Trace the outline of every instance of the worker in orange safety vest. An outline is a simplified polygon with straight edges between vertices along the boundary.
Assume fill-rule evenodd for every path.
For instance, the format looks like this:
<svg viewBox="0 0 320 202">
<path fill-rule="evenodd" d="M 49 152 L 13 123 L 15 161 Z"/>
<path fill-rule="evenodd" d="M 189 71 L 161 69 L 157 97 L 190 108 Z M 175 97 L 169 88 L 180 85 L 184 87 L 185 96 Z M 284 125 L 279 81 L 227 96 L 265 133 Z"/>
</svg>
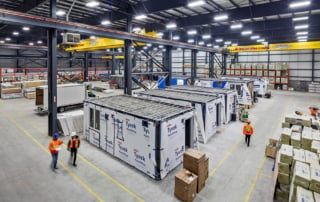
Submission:
<svg viewBox="0 0 320 202">
<path fill-rule="evenodd" d="M 248 148 L 250 144 L 250 138 L 253 133 L 254 129 L 253 131 L 253 128 L 251 124 L 250 126 L 251 122 L 249 119 L 247 122 L 243 127 L 243 133 L 245 136 L 245 143 L 246 141 Z"/>
<path fill-rule="evenodd" d="M 311 116 L 315 117 L 316 119 L 317 114 L 319 109 L 316 107 L 309 107 L 310 112 Z"/>
<path fill-rule="evenodd" d="M 59 146 L 63 144 L 63 142 L 62 141 L 57 138 L 59 138 L 59 134 L 58 133 L 54 133 L 53 135 L 53 139 L 49 144 L 49 149 L 51 153 L 52 157 L 52 165 L 51 163 L 52 170 L 58 169 L 57 164 L 58 158 L 58 154 L 61 148 Z"/>
<path fill-rule="evenodd" d="M 73 158 L 73 166 L 77 166 L 76 161 L 77 154 L 77 150 L 80 146 L 80 140 L 78 136 L 77 137 L 76 132 L 72 132 L 71 135 L 70 139 L 68 143 L 68 149 L 70 152 L 70 160 L 71 162 Z"/>
</svg>

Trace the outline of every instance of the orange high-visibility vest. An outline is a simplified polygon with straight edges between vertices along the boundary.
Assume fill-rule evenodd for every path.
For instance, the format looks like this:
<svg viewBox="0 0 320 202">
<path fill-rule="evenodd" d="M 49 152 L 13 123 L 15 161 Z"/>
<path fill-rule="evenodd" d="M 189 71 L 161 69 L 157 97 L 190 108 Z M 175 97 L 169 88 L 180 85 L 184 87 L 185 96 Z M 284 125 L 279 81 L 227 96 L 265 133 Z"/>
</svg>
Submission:
<svg viewBox="0 0 320 202">
<path fill-rule="evenodd" d="M 315 110 L 312 108 L 310 108 L 310 112 L 312 116 L 316 116 L 318 111 L 319 110 Z"/>
<path fill-rule="evenodd" d="M 252 135 L 253 133 L 253 127 L 251 125 L 247 124 L 243 127 L 243 134 L 248 135 Z"/>
<path fill-rule="evenodd" d="M 78 138 L 75 140 L 74 141 L 71 137 L 70 139 L 70 143 L 69 148 L 76 148 L 77 149 L 79 145 L 79 139 Z M 73 146 L 73 142 L 75 142 L 74 147 Z"/>
<path fill-rule="evenodd" d="M 58 146 L 62 144 L 62 141 L 60 140 L 54 140 L 50 142 L 49 145 L 49 149 L 52 154 L 57 153 L 59 152 L 55 149 L 59 147 Z"/>
</svg>

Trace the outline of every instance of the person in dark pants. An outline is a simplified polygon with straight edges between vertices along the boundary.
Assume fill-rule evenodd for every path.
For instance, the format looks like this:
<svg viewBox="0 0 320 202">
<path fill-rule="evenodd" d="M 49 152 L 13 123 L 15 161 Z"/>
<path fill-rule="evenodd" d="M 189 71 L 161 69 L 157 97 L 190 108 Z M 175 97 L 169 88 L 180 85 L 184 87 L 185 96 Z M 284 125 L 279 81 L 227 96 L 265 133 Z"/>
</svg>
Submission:
<svg viewBox="0 0 320 202">
<path fill-rule="evenodd" d="M 73 158 L 73 166 L 77 166 L 76 162 L 77 152 L 77 151 L 80 146 L 80 140 L 78 136 L 77 137 L 76 132 L 72 132 L 71 135 L 71 137 L 68 143 L 68 149 L 70 152 L 70 160 L 72 161 Z"/>
<path fill-rule="evenodd" d="M 253 133 L 253 128 L 251 124 L 251 122 L 249 119 L 247 122 L 243 127 L 243 133 L 245 136 L 245 143 L 246 141 L 248 148 L 250 145 L 250 140 L 251 136 Z"/>
<path fill-rule="evenodd" d="M 58 169 L 57 164 L 58 159 L 58 155 L 60 148 L 59 146 L 64 143 L 62 141 L 57 138 L 59 138 L 59 134 L 58 133 L 54 133 L 53 135 L 53 139 L 49 144 L 49 149 L 51 153 L 52 157 L 52 166 L 51 164 L 52 170 Z"/>
</svg>

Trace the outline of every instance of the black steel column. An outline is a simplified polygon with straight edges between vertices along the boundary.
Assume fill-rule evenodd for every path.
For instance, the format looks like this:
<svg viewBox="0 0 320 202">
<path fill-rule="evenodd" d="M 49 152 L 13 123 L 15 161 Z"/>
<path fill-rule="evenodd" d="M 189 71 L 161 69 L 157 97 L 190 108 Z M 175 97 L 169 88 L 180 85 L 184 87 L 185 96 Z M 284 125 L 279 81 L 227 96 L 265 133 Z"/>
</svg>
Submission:
<svg viewBox="0 0 320 202">
<path fill-rule="evenodd" d="M 222 54 L 223 63 L 222 64 L 222 75 L 226 75 L 227 61 L 227 54 Z"/>
<path fill-rule="evenodd" d="M 314 77 L 315 63 L 315 51 L 313 48 L 312 53 L 312 83 L 314 81 Z"/>
<path fill-rule="evenodd" d="M 195 49 L 191 50 L 191 73 L 192 85 L 194 82 L 194 80 L 197 76 L 197 50 L 193 50 Z"/>
<path fill-rule="evenodd" d="M 171 86 L 172 80 L 172 46 L 167 46 L 166 49 L 165 57 L 166 61 L 166 66 L 168 70 L 168 75 L 166 81 L 166 86 Z"/>
<path fill-rule="evenodd" d="M 270 61 L 270 51 L 266 52 L 268 53 L 267 56 L 267 68 L 269 71 Z"/>
<path fill-rule="evenodd" d="M 183 49 L 182 56 L 182 74 L 185 75 L 185 49 Z"/>
<path fill-rule="evenodd" d="M 116 57 L 113 53 L 112 58 L 111 71 L 111 75 L 115 75 L 116 65 Z"/>
<path fill-rule="evenodd" d="M 88 54 L 89 56 L 88 52 L 85 52 L 84 55 L 84 81 L 87 82 L 88 80 L 88 67 L 89 65 L 88 66 L 89 62 L 88 64 L 89 59 L 88 61 Z"/>
<path fill-rule="evenodd" d="M 48 109 L 48 135 L 51 136 L 56 132 L 57 132 L 57 68 L 56 70 L 57 62 L 57 30 L 55 29 L 48 29 Z M 52 18 L 56 18 L 56 0 L 50 0 L 50 17 Z"/>
<path fill-rule="evenodd" d="M 16 57 L 17 55 L 16 60 L 16 68 L 19 68 L 19 49 L 17 49 L 16 52 Z"/>
<path fill-rule="evenodd" d="M 124 47 L 125 51 L 125 60 L 124 79 L 124 94 L 131 95 L 132 95 L 132 78 L 131 80 L 132 74 L 132 66 L 131 51 L 132 41 L 127 39 L 126 38 Z M 127 18 L 127 32 L 131 33 L 132 31 L 132 17 L 130 16 L 128 17 Z"/>
<path fill-rule="evenodd" d="M 210 52 L 209 55 L 209 78 L 214 78 L 214 61 L 215 53 Z"/>
</svg>

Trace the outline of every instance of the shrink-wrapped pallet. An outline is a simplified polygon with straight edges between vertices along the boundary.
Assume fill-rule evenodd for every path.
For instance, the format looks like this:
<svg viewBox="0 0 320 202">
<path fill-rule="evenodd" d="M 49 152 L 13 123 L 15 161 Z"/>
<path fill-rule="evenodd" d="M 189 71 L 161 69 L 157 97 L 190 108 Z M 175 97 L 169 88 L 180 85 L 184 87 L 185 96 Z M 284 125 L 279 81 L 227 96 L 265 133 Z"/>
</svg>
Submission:
<svg viewBox="0 0 320 202">
<path fill-rule="evenodd" d="M 319 163 L 319 158 L 317 154 L 313 152 L 307 151 L 306 149 L 305 153 L 306 157 L 306 164 L 307 162 L 310 166 L 313 165 L 318 165 Z"/>
<path fill-rule="evenodd" d="M 312 152 L 317 153 L 319 154 L 320 152 L 320 141 L 316 141 L 314 140 L 312 141 L 311 150 Z"/>
<path fill-rule="evenodd" d="M 308 164 L 297 161 L 296 163 L 295 163 L 293 176 L 292 181 L 294 185 L 300 186 L 307 189 L 309 188 L 311 180 L 310 175 L 310 168 Z"/>
<path fill-rule="evenodd" d="M 311 180 L 309 189 L 312 191 L 319 193 L 320 193 L 320 167 L 318 166 L 311 166 L 310 169 L 310 174 Z"/>
<path fill-rule="evenodd" d="M 312 130 L 303 130 L 302 134 L 301 143 L 302 148 L 310 151 L 311 149 L 312 140 L 313 140 Z"/>
<path fill-rule="evenodd" d="M 302 131 L 302 126 L 300 125 L 294 125 L 291 127 L 292 131 L 292 132 L 296 132 L 301 133 Z"/>
<path fill-rule="evenodd" d="M 281 135 L 281 142 L 282 144 L 286 144 L 288 145 L 290 144 L 291 134 L 292 132 L 290 128 L 283 128 Z"/>
<path fill-rule="evenodd" d="M 313 193 L 310 191 L 299 186 L 297 186 L 296 197 L 296 202 L 314 202 Z"/>
</svg>

